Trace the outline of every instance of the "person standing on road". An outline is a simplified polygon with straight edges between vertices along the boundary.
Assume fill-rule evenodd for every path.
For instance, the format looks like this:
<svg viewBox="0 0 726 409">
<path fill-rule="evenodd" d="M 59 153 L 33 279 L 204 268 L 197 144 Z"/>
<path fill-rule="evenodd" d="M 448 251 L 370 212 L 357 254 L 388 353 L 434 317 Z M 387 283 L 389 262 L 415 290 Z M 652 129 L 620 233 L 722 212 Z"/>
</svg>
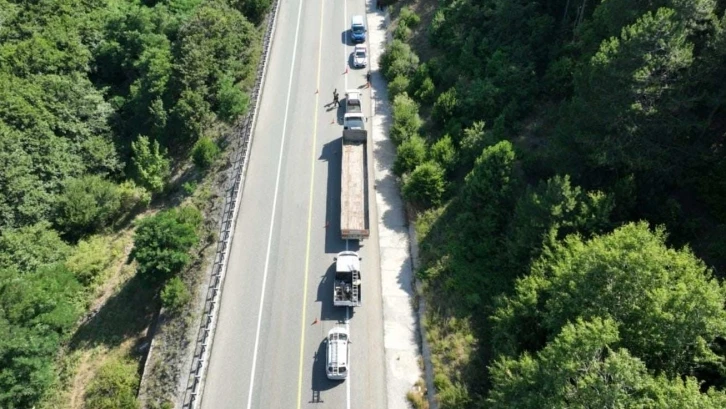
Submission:
<svg viewBox="0 0 726 409">
<path fill-rule="evenodd" d="M 370 87 L 371 85 L 371 72 L 369 69 L 366 75 L 367 87 Z"/>
<path fill-rule="evenodd" d="M 339 106 L 339 97 L 337 91 L 337 87 L 333 92 L 333 102 L 336 107 Z"/>
</svg>

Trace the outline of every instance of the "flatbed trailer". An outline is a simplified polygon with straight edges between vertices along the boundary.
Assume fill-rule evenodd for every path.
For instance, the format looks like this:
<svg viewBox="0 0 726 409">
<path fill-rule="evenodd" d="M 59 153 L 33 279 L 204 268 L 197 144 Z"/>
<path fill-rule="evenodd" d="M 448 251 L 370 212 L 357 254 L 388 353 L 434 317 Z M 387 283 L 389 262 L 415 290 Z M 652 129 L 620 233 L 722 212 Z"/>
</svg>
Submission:
<svg viewBox="0 0 726 409">
<path fill-rule="evenodd" d="M 367 131 L 359 129 L 343 129 L 342 146 L 341 187 L 341 238 L 348 240 L 361 240 L 369 236 L 368 208 L 367 147 Z"/>
</svg>

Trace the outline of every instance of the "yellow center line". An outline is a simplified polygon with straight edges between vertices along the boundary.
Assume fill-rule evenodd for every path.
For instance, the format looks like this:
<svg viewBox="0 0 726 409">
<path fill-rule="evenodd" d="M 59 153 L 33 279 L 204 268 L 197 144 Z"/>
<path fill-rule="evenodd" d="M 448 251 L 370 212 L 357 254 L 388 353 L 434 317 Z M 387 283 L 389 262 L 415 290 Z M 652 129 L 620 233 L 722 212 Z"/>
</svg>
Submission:
<svg viewBox="0 0 726 409">
<path fill-rule="evenodd" d="M 298 384 L 298 392 L 297 409 L 301 409 L 302 397 L 303 365 L 304 361 L 304 346 L 306 326 L 306 310 L 308 287 L 308 281 L 310 258 L 310 249 L 312 225 L 313 196 L 314 190 L 314 174 L 316 158 L 316 149 L 318 122 L 319 92 L 315 95 L 314 126 L 312 139 L 311 162 L 311 177 L 309 197 L 309 206 L 307 231 L 305 264 L 304 275 L 303 300 L 301 318 L 300 354 Z M 316 82 L 316 90 L 319 91 L 320 84 L 320 71 L 322 55 L 323 23 L 323 11 L 325 2 L 321 0 L 320 27 L 318 57 L 317 75 Z"/>
</svg>

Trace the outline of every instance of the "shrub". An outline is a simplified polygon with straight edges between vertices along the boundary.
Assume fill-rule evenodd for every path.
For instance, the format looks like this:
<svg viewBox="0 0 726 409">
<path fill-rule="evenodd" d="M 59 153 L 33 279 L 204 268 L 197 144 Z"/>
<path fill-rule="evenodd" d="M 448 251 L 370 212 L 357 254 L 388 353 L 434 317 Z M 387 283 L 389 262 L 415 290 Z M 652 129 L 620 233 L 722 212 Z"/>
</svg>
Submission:
<svg viewBox="0 0 726 409">
<path fill-rule="evenodd" d="M 182 184 L 182 189 L 184 190 L 185 194 L 191 196 L 196 191 L 198 184 L 196 181 L 189 181 Z"/>
<path fill-rule="evenodd" d="M 138 206 L 138 207 L 145 208 L 151 203 L 151 193 L 143 187 L 136 185 L 133 180 L 126 180 L 118 186 L 119 195 L 121 204 L 121 210 L 127 212 L 131 211 Z"/>
<path fill-rule="evenodd" d="M 390 135 L 391 139 L 394 143 L 399 144 L 413 135 L 417 134 L 422 125 L 422 121 L 418 113 L 418 106 L 406 93 L 395 96 L 393 103 L 392 114 L 393 124 L 390 131 Z"/>
<path fill-rule="evenodd" d="M 159 143 L 155 139 L 152 144 L 146 136 L 139 136 L 136 142 L 132 142 L 132 149 L 133 153 L 132 160 L 133 167 L 138 182 L 152 192 L 161 192 L 165 186 L 166 180 L 170 175 L 170 163 L 165 154 L 160 147 Z"/>
<path fill-rule="evenodd" d="M 204 136 L 195 143 L 192 153 L 193 160 L 196 166 L 203 169 L 207 169 L 212 164 L 221 151 L 217 145 L 210 137 Z"/>
<path fill-rule="evenodd" d="M 133 254 L 139 264 L 138 271 L 143 277 L 152 282 L 162 282 L 181 270 L 189 261 L 188 250 L 198 242 L 197 230 L 201 222 L 201 215 L 197 209 L 188 206 L 183 208 L 164 211 L 140 221 L 134 237 L 134 247 Z"/>
<path fill-rule="evenodd" d="M 65 265 L 68 270 L 72 272 L 81 283 L 85 285 L 92 283 L 95 278 L 104 270 L 109 266 L 113 259 L 113 254 L 110 247 L 109 239 L 99 236 L 94 236 L 86 240 L 81 240 L 76 247 L 73 254 L 66 260 Z"/>
<path fill-rule="evenodd" d="M 242 114 L 246 112 L 250 102 L 249 95 L 244 92 L 236 85 L 235 85 L 231 77 L 224 77 L 220 82 L 217 94 L 218 114 L 221 118 L 229 123 L 231 123 Z"/>
<path fill-rule="evenodd" d="M 169 310 L 173 313 L 179 313 L 186 304 L 188 304 L 191 299 L 191 294 L 182 280 L 178 277 L 172 277 L 164 287 L 161 293 L 161 298 L 163 307 Z"/>
<path fill-rule="evenodd" d="M 447 171 L 452 171 L 456 163 L 456 150 L 454 146 L 452 138 L 447 134 L 432 146 L 430 152 L 431 159 L 438 163 L 441 167 Z"/>
<path fill-rule="evenodd" d="M 426 154 L 426 145 L 424 139 L 417 135 L 413 135 L 401 143 L 397 150 L 397 154 L 393 169 L 394 173 L 399 176 L 412 171 L 419 165 L 424 162 Z"/>
<path fill-rule="evenodd" d="M 411 38 L 412 34 L 412 30 L 404 24 L 403 25 L 401 21 L 395 29 L 393 33 L 393 38 L 399 40 L 403 41 L 407 41 Z"/>
<path fill-rule="evenodd" d="M 393 81 L 388 84 L 389 100 L 393 101 L 397 95 L 403 94 L 408 89 L 410 81 L 407 77 L 403 76 L 397 76 Z"/>
<path fill-rule="evenodd" d="M 401 9 L 399 13 L 399 24 L 408 27 L 413 27 L 417 26 L 420 22 L 420 17 L 412 10 L 411 10 L 410 6 L 406 6 Z"/>
<path fill-rule="evenodd" d="M 136 394 L 139 382 L 139 377 L 137 371 L 137 365 L 133 362 L 128 361 L 115 358 L 109 358 L 100 368 L 90 384 L 86 393 L 86 407 L 97 409 L 139 409 L 139 404 L 136 399 Z"/>
<path fill-rule="evenodd" d="M 404 184 L 402 190 L 404 198 L 414 204 L 424 207 L 436 206 L 440 204 L 445 190 L 444 170 L 434 162 L 427 162 L 420 165 L 404 180 Z"/>
<path fill-rule="evenodd" d="M 418 56 L 412 51 L 409 45 L 400 40 L 395 39 L 383 53 L 380 58 L 380 65 L 381 71 L 386 79 L 390 81 L 399 75 L 410 76 L 415 72 L 418 66 L 419 62 Z"/>
<path fill-rule="evenodd" d="M 59 198 L 57 204 L 57 215 L 54 222 L 70 236 L 76 238 L 88 233 L 96 232 L 117 217 L 121 208 L 121 200 L 119 190 L 115 184 L 95 175 L 88 175 L 78 179 L 72 179 L 67 182 L 64 191 Z"/>
</svg>

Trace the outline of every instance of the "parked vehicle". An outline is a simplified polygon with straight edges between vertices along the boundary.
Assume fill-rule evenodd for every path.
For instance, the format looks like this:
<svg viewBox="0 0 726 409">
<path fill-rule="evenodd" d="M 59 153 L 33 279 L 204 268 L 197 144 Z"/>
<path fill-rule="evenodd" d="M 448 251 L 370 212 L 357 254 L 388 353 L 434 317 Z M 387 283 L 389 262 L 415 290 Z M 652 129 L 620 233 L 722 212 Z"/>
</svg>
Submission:
<svg viewBox="0 0 726 409">
<path fill-rule="evenodd" d="M 327 339 L 327 353 L 326 372 L 328 379 L 337 380 L 343 380 L 348 376 L 349 370 L 349 344 L 350 342 L 347 329 L 343 327 L 336 327 L 329 331 Z"/>
<path fill-rule="evenodd" d="M 334 306 L 357 307 L 361 306 L 361 280 L 360 265 L 361 258 L 356 252 L 350 251 L 339 252 L 335 260 L 336 264 L 334 284 L 334 295 L 333 302 Z"/>
<path fill-rule="evenodd" d="M 346 93 L 346 102 L 344 118 L 344 129 L 358 129 L 362 130 L 365 129 L 365 117 L 362 111 L 361 93 L 357 90 L 348 90 Z"/>
<path fill-rule="evenodd" d="M 366 67 L 368 62 L 367 59 L 367 47 L 363 45 L 356 45 L 354 49 L 353 56 L 353 66 L 356 68 L 361 68 Z"/>
<path fill-rule="evenodd" d="M 363 15 L 356 15 L 351 17 L 351 27 L 350 31 L 351 35 L 351 40 L 355 43 L 361 43 L 366 41 L 366 29 Z"/>
</svg>

